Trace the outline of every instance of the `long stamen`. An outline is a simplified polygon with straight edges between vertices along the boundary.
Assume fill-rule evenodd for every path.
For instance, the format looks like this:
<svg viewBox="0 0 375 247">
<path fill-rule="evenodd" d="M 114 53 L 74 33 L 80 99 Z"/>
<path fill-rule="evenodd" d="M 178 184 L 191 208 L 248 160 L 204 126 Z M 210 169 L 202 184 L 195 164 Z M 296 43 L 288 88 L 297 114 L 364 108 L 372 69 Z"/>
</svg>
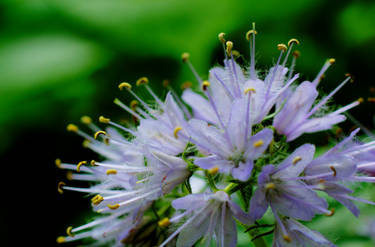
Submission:
<svg viewBox="0 0 375 247">
<path fill-rule="evenodd" d="M 299 58 L 300 54 L 300 52 L 298 51 L 294 51 L 292 54 L 293 57 L 291 67 L 290 65 L 289 73 L 287 79 L 288 82 L 291 78 L 293 74 L 296 63 L 297 58 Z"/>
<path fill-rule="evenodd" d="M 109 124 L 120 129 L 133 135 L 134 136 L 136 136 L 136 132 L 130 129 L 116 123 L 111 121 L 109 118 L 106 118 L 102 116 L 99 117 L 99 122 L 107 124 Z"/>
<path fill-rule="evenodd" d="M 150 115 L 152 111 L 153 111 L 146 102 L 145 102 L 135 93 L 131 90 L 131 86 L 130 84 L 126 82 L 121 82 L 123 83 L 120 83 L 118 87 L 119 87 L 120 90 L 123 90 L 124 87 L 132 96 L 136 98 L 149 113 Z"/>
<path fill-rule="evenodd" d="M 190 54 L 188 53 L 183 53 L 182 56 L 182 61 L 187 64 L 195 77 L 199 84 L 200 85 L 202 85 L 203 82 L 199 75 L 192 64 L 189 59 L 190 58 Z"/>
<path fill-rule="evenodd" d="M 291 51 L 294 45 L 294 44 L 299 45 L 300 42 L 297 39 L 293 38 L 294 39 L 290 39 L 288 43 L 288 48 L 287 53 L 282 64 L 283 67 L 285 67 L 287 61 Z"/>
<path fill-rule="evenodd" d="M 278 58 L 277 62 L 273 69 L 272 74 L 271 80 L 268 83 L 268 85 L 266 95 L 265 97 L 267 98 L 271 90 L 272 84 L 276 76 L 279 66 L 281 58 L 283 54 L 287 49 L 286 45 L 284 44 L 278 44 L 277 47 L 279 51 L 280 49 L 280 54 Z"/>
<path fill-rule="evenodd" d="M 321 107 L 338 91 L 349 81 L 350 81 L 351 77 L 348 77 L 338 86 L 328 95 L 319 102 L 305 117 L 305 119 L 307 119 L 312 115 Z"/>
<path fill-rule="evenodd" d="M 327 60 L 324 64 L 322 68 L 314 80 L 312 81 L 313 85 L 317 86 L 321 79 L 324 74 L 331 65 L 335 63 L 335 59 L 333 58 L 331 58 Z"/>
<path fill-rule="evenodd" d="M 252 30 L 249 30 L 246 35 L 246 38 L 249 42 L 250 60 L 250 77 L 253 81 L 254 80 L 256 79 L 255 64 L 255 36 L 257 33 L 257 31 L 255 29 L 255 22 L 253 22 L 252 25 Z M 250 37 L 251 36 L 253 37 Z"/>
<path fill-rule="evenodd" d="M 218 80 L 225 90 L 225 91 L 229 98 L 230 97 L 232 99 L 234 98 L 233 94 L 231 92 L 222 80 L 217 74 L 218 73 L 213 72 L 214 75 L 217 80 Z"/>
<path fill-rule="evenodd" d="M 115 98 L 114 103 L 119 106 L 132 115 L 138 119 L 143 119 L 142 117 L 131 109 L 119 100 L 120 99 Z"/>
</svg>

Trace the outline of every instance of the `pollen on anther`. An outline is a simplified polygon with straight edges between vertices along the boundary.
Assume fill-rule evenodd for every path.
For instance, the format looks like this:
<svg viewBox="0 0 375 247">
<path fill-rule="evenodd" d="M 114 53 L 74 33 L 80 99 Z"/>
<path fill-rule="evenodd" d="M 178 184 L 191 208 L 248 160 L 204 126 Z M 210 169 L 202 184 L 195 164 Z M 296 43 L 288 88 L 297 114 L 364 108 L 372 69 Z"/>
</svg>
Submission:
<svg viewBox="0 0 375 247">
<path fill-rule="evenodd" d="M 164 218 L 158 222 L 158 225 L 163 228 L 164 228 L 170 225 L 171 223 L 169 219 L 169 218 L 166 217 Z"/>
<path fill-rule="evenodd" d="M 118 86 L 120 90 L 123 90 L 125 88 L 131 90 L 132 87 L 131 84 L 130 84 L 126 82 L 123 82 L 118 85 Z"/>
<path fill-rule="evenodd" d="M 73 180 L 73 172 L 72 171 L 68 171 L 66 174 L 66 178 L 69 180 Z"/>
<path fill-rule="evenodd" d="M 61 168 L 61 160 L 60 159 L 56 159 L 55 161 L 55 165 L 59 168 Z"/>
<path fill-rule="evenodd" d="M 182 83 L 181 88 L 183 90 L 189 88 L 193 87 L 192 86 L 192 83 L 189 81 L 185 81 L 187 82 Z"/>
<path fill-rule="evenodd" d="M 276 188 L 276 185 L 275 184 L 271 182 L 272 183 L 268 183 L 265 185 L 265 189 L 267 190 L 274 189 Z"/>
<path fill-rule="evenodd" d="M 210 82 L 206 80 L 207 81 L 203 81 L 202 86 L 202 90 L 205 91 L 206 91 L 209 86 L 210 86 Z"/>
<path fill-rule="evenodd" d="M 71 237 L 74 237 L 74 234 L 72 232 L 73 227 L 71 226 L 69 226 L 66 230 L 67 235 Z"/>
<path fill-rule="evenodd" d="M 219 169 L 219 167 L 215 166 L 214 167 L 208 170 L 208 172 L 210 175 L 214 175 L 218 173 Z"/>
<path fill-rule="evenodd" d="M 136 82 L 136 85 L 139 86 L 146 84 L 148 84 L 149 81 L 147 77 L 143 77 L 139 78 Z"/>
<path fill-rule="evenodd" d="M 130 106 L 132 110 L 135 110 L 136 108 L 139 104 L 140 103 L 136 100 L 132 100 L 130 103 Z"/>
<path fill-rule="evenodd" d="M 248 92 L 256 93 L 256 90 L 253 88 L 247 88 L 244 90 L 244 94 L 250 93 Z"/>
<path fill-rule="evenodd" d="M 95 160 L 91 160 L 90 163 L 91 166 L 95 166 L 96 165 L 96 161 Z"/>
<path fill-rule="evenodd" d="M 329 211 L 331 212 L 324 215 L 327 216 L 329 217 L 334 215 L 335 213 L 335 209 L 333 208 Z"/>
<path fill-rule="evenodd" d="M 110 122 L 110 119 L 103 116 L 100 116 L 99 118 L 99 122 L 107 124 Z"/>
<path fill-rule="evenodd" d="M 65 237 L 61 236 L 59 236 L 56 240 L 57 243 L 60 244 L 65 242 Z"/>
<path fill-rule="evenodd" d="M 290 237 L 287 235 L 283 235 L 283 239 L 287 242 L 290 243 L 292 241 Z"/>
<path fill-rule="evenodd" d="M 79 129 L 76 125 L 72 124 L 68 124 L 67 126 L 67 130 L 71 132 L 77 132 Z"/>
<path fill-rule="evenodd" d="M 300 57 L 300 51 L 297 50 L 293 52 L 292 55 L 293 57 L 298 58 Z"/>
<path fill-rule="evenodd" d="M 246 34 L 246 39 L 249 40 L 250 40 L 251 35 L 256 35 L 257 33 L 257 31 L 252 29 L 253 30 L 249 30 Z"/>
<path fill-rule="evenodd" d="M 264 144 L 264 141 L 263 140 L 259 140 L 255 142 L 254 141 L 253 145 L 255 148 L 260 147 Z"/>
<path fill-rule="evenodd" d="M 82 116 L 81 119 L 80 119 L 83 124 L 87 124 L 88 125 L 92 123 L 92 121 L 91 117 L 87 116 Z"/>
<path fill-rule="evenodd" d="M 188 61 L 189 60 L 190 54 L 186 52 L 184 52 L 181 56 L 181 58 L 184 63 Z"/>
<path fill-rule="evenodd" d="M 99 139 L 97 138 L 101 135 L 106 135 L 108 134 L 104 131 L 97 131 L 94 135 L 94 139 Z"/>
<path fill-rule="evenodd" d="M 284 44 L 278 44 L 277 46 L 278 50 L 283 51 L 283 52 L 287 51 L 287 46 Z"/>
<path fill-rule="evenodd" d="M 99 195 L 94 196 L 91 200 L 94 206 L 95 205 L 99 205 L 104 199 L 101 195 L 97 194 Z"/>
<path fill-rule="evenodd" d="M 107 175 L 116 175 L 117 174 L 117 170 L 115 169 L 108 169 L 106 172 Z"/>
<path fill-rule="evenodd" d="M 177 126 L 177 128 L 176 126 L 173 132 L 174 137 L 177 139 L 178 139 L 178 132 L 182 130 L 182 127 L 181 126 Z"/>
<path fill-rule="evenodd" d="M 121 206 L 118 204 L 113 204 L 115 205 L 107 204 L 107 207 L 112 210 L 115 210 L 119 208 Z"/>
<path fill-rule="evenodd" d="M 297 156 L 293 159 L 292 164 L 295 165 L 300 161 L 303 159 L 299 156 Z"/>
<path fill-rule="evenodd" d="M 361 103 L 360 104 L 364 102 L 364 100 L 361 96 L 357 101 L 359 102 L 357 103 Z"/>
<path fill-rule="evenodd" d="M 331 64 L 333 64 L 337 61 L 333 58 L 331 58 L 327 61 Z"/>
<path fill-rule="evenodd" d="M 294 44 L 299 45 L 300 44 L 299 40 L 298 40 L 294 38 L 290 39 L 288 42 L 288 46 L 291 46 L 294 42 Z"/>
<path fill-rule="evenodd" d="M 63 194 L 63 188 L 62 187 L 66 185 L 64 182 L 59 182 L 58 184 L 58 188 L 57 189 L 60 194 Z"/>
<path fill-rule="evenodd" d="M 233 48 L 233 42 L 231 41 L 227 41 L 226 44 L 226 51 L 228 56 L 230 56 Z"/>
<path fill-rule="evenodd" d="M 218 38 L 220 42 L 224 44 L 226 42 L 225 37 L 226 34 L 222 32 L 218 34 Z"/>
<path fill-rule="evenodd" d="M 87 161 L 82 161 L 77 164 L 77 169 L 76 167 L 77 172 L 80 172 L 80 169 L 82 165 L 86 165 L 87 163 Z"/>
</svg>

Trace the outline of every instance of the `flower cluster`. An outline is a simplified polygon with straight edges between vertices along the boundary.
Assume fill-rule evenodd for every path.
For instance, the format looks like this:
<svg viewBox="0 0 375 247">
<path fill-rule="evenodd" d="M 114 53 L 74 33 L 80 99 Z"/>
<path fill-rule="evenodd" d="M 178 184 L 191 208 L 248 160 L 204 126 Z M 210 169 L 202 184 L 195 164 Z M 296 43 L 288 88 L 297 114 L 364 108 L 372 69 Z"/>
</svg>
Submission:
<svg viewBox="0 0 375 247">
<path fill-rule="evenodd" d="M 291 151 L 288 144 L 302 135 L 330 129 L 336 124 L 345 120 L 344 112 L 360 104 L 359 100 L 330 112 L 326 112 L 326 104 L 340 88 L 353 79 L 349 75 L 332 92 L 318 100 L 319 94 L 317 88 L 325 72 L 336 60 L 328 59 L 314 80 L 297 83 L 299 76 L 293 71 L 300 52 L 292 50 L 300 43 L 297 39 L 292 39 L 286 44 L 277 45 L 280 54 L 275 65 L 264 74 L 255 69 L 255 37 L 257 33 L 254 26 L 245 36 L 250 45 L 250 63 L 247 69 L 242 67 L 236 62 L 238 52 L 233 49 L 233 42 L 227 40 L 222 32 L 218 37 L 223 46 L 225 57 L 223 65 L 210 69 L 208 80 L 202 80 L 190 62 L 188 53 L 182 54 L 182 61 L 190 67 L 200 86 L 200 90 L 194 90 L 185 84 L 181 100 L 171 88 L 163 101 L 152 91 L 147 78 L 142 77 L 134 84 L 145 89 L 154 100 L 153 104 L 148 103 L 132 91 L 132 84 L 125 82 L 120 84 L 119 89 L 127 92 L 134 98 L 128 106 L 117 99 L 113 101 L 131 115 L 135 123 L 121 125 L 102 115 L 98 121 L 109 126 L 102 131 L 87 115 L 80 120 L 94 132 L 93 136 L 87 134 L 73 124 L 68 125 L 68 130 L 77 133 L 85 139 L 84 145 L 104 157 L 102 161 L 82 161 L 77 164 L 69 164 L 56 160 L 57 167 L 70 170 L 67 179 L 91 182 L 89 187 L 84 188 L 67 186 L 63 181 L 58 184 L 58 191 L 71 190 L 90 194 L 93 208 L 98 215 L 93 221 L 75 228 L 67 227 L 67 237 L 57 237 L 59 243 L 86 239 L 89 246 L 99 246 L 107 244 L 114 246 L 192 246 L 199 241 L 207 247 L 215 240 L 215 246 L 237 246 L 237 224 L 247 228 L 256 246 L 265 246 L 259 233 L 263 226 L 259 222 L 269 208 L 275 221 L 265 226 L 273 229 L 267 233 L 274 233 L 273 246 L 335 246 L 318 232 L 308 229 L 299 221 L 311 221 L 315 215 L 333 216 L 335 210 L 329 206 L 325 198 L 330 197 L 345 206 L 357 217 L 360 212 L 354 202 L 375 203 L 352 195 L 353 191 L 349 186 L 357 182 L 374 182 L 375 152 L 375 142 L 364 143 L 354 140 L 359 128 L 320 156 L 315 156 L 315 145 L 307 143 Z M 238 201 L 243 201 L 243 207 L 239 206 Z"/>
</svg>

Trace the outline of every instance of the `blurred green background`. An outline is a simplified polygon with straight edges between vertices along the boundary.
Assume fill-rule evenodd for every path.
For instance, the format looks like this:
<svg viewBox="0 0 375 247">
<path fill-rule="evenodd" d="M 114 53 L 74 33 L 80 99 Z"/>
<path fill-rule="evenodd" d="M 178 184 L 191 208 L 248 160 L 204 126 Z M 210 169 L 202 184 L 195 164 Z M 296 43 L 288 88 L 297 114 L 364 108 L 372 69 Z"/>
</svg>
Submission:
<svg viewBox="0 0 375 247">
<path fill-rule="evenodd" d="M 202 77 L 206 79 L 208 68 L 222 62 L 223 54 L 216 34 L 224 31 L 238 50 L 248 59 L 248 44 L 244 37 L 254 20 L 257 26 L 257 64 L 264 69 L 268 68 L 277 60 L 278 52 L 275 45 L 285 43 L 291 38 L 298 38 L 302 44 L 297 48 L 302 52 L 296 68 L 304 79 L 313 79 L 327 57 L 335 57 L 337 62 L 320 85 L 321 91 L 328 92 L 342 81 L 347 71 L 355 76 L 355 84 L 349 84 L 334 97 L 338 104 L 344 105 L 361 97 L 365 98 L 375 96 L 374 87 L 375 27 L 375 1 L 271 0 L 258 1 L 248 0 L 81 0 L 1 0 L 0 6 L 0 161 L 2 166 L 1 235 L 1 246 L 18 246 L 35 243 L 41 246 L 54 246 L 56 236 L 63 234 L 67 225 L 80 225 L 89 211 L 88 200 L 78 193 L 66 193 L 62 196 L 56 193 L 56 182 L 65 179 L 65 174 L 53 165 L 56 157 L 72 163 L 98 157 L 81 147 L 82 139 L 64 131 L 66 124 L 79 121 L 80 116 L 86 114 L 96 118 L 103 114 L 117 120 L 128 116 L 112 103 L 115 96 L 127 102 L 131 99 L 117 88 L 118 83 L 124 81 L 133 82 L 142 75 L 150 78 L 152 88 L 161 96 L 166 94 L 161 84 L 164 79 L 170 80 L 170 85 L 179 93 L 181 82 L 194 79 L 187 67 L 180 62 L 181 53 L 187 51 L 191 53 L 191 60 Z M 341 246 L 373 246 L 368 238 L 356 236 L 361 222 L 344 211 L 333 218 L 313 222 Z M 370 129 L 374 128 L 374 105 L 367 102 L 351 111 L 352 115 Z M 354 125 L 350 122 L 342 125 L 346 132 Z M 368 209 L 364 217 L 375 214 L 375 209 Z"/>
</svg>

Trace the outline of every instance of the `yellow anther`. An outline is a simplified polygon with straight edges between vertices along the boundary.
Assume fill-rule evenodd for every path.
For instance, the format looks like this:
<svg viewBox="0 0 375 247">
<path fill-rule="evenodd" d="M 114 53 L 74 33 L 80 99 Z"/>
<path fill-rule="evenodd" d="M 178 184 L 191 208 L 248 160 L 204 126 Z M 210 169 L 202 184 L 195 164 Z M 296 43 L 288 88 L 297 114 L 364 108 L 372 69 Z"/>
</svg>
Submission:
<svg viewBox="0 0 375 247">
<path fill-rule="evenodd" d="M 82 146 L 86 148 L 88 148 L 90 144 L 90 141 L 86 139 L 82 142 Z"/>
<path fill-rule="evenodd" d="M 329 168 L 333 171 L 333 176 L 336 177 L 337 173 L 337 172 L 334 166 L 330 166 Z"/>
<path fill-rule="evenodd" d="M 361 96 L 357 101 L 361 104 L 362 102 L 363 104 L 364 100 Z"/>
<path fill-rule="evenodd" d="M 181 86 L 182 91 L 183 90 L 189 88 L 193 87 L 192 86 L 192 83 L 189 81 L 184 82 Z"/>
<path fill-rule="evenodd" d="M 225 37 L 226 34 L 222 32 L 218 34 L 218 38 L 220 42 L 224 44 L 226 42 Z"/>
<path fill-rule="evenodd" d="M 337 61 L 333 58 L 331 58 L 327 61 L 331 64 L 333 64 Z"/>
<path fill-rule="evenodd" d="M 244 94 L 250 93 L 248 92 L 256 93 L 256 90 L 253 88 L 247 88 L 244 90 Z"/>
<path fill-rule="evenodd" d="M 298 58 L 300 57 L 300 52 L 297 50 L 293 52 L 292 55 L 293 57 Z"/>
<path fill-rule="evenodd" d="M 69 226 L 66 230 L 67 235 L 71 237 L 74 237 L 74 234 L 72 232 L 73 227 L 71 226 Z"/>
<path fill-rule="evenodd" d="M 375 97 L 369 97 L 367 98 L 368 102 L 375 103 Z M 361 98 L 360 97 L 360 99 L 361 99 Z"/>
<path fill-rule="evenodd" d="M 226 51 L 228 56 L 231 56 L 232 51 L 233 47 L 233 42 L 231 41 L 227 41 L 226 44 Z"/>
<path fill-rule="evenodd" d="M 65 242 L 65 237 L 61 236 L 59 236 L 56 240 L 56 242 L 60 244 Z"/>
<path fill-rule="evenodd" d="M 205 91 L 206 91 L 209 86 L 210 86 L 210 82 L 206 80 L 204 82 L 203 80 L 202 86 L 202 90 Z"/>
<path fill-rule="evenodd" d="M 181 126 L 177 126 L 177 128 L 176 126 L 173 132 L 174 137 L 177 139 L 178 139 L 178 132 L 182 130 L 182 127 Z"/>
<path fill-rule="evenodd" d="M 139 86 L 146 84 L 148 84 L 149 81 L 147 77 L 143 77 L 139 78 L 136 82 L 136 85 Z"/>
<path fill-rule="evenodd" d="M 335 213 L 335 208 L 333 208 L 329 211 L 331 212 L 324 215 L 327 216 L 329 217 L 334 215 Z"/>
<path fill-rule="evenodd" d="M 78 173 L 79 171 L 80 173 L 80 169 L 82 165 L 86 165 L 87 163 L 87 161 L 82 161 L 77 164 L 77 169 L 76 167 Z"/>
<path fill-rule="evenodd" d="M 55 165 L 59 168 L 61 168 L 61 160 L 60 159 L 56 159 L 55 161 Z"/>
<path fill-rule="evenodd" d="M 73 172 L 72 171 L 68 171 L 66 174 L 67 179 L 69 180 L 73 180 Z"/>
<path fill-rule="evenodd" d="M 132 100 L 130 103 L 130 106 L 132 110 L 135 110 L 136 108 L 139 104 L 140 103 L 136 100 Z"/>
<path fill-rule="evenodd" d="M 277 47 L 277 49 L 284 52 L 287 51 L 287 46 L 284 44 L 278 44 Z"/>
<path fill-rule="evenodd" d="M 94 135 L 94 139 L 98 139 L 99 135 L 106 135 L 108 134 L 104 131 L 97 131 Z"/>
<path fill-rule="evenodd" d="M 94 205 L 99 205 L 104 199 L 101 195 L 97 194 L 99 195 L 94 196 L 91 200 Z"/>
<path fill-rule="evenodd" d="M 299 45 L 300 43 L 297 39 L 293 38 L 288 41 L 288 46 L 291 46 L 293 44 Z"/>
<path fill-rule="evenodd" d="M 119 204 L 111 205 L 112 204 L 107 204 L 107 207 L 112 210 L 115 210 L 119 208 L 121 206 Z"/>
<path fill-rule="evenodd" d="M 117 174 L 117 170 L 115 169 L 108 169 L 106 172 L 107 175 L 113 175 Z"/>
<path fill-rule="evenodd" d="M 346 77 L 350 77 L 350 82 L 353 83 L 354 81 L 354 76 L 349 73 L 346 73 L 345 75 Z"/>
<path fill-rule="evenodd" d="M 92 123 L 92 121 L 91 117 L 87 116 L 82 116 L 81 119 L 80 119 L 83 124 L 87 124 L 88 125 Z"/>
<path fill-rule="evenodd" d="M 208 170 L 208 172 L 210 175 L 214 175 L 218 173 L 219 169 L 220 168 L 216 166 Z"/>
<path fill-rule="evenodd" d="M 90 163 L 91 166 L 95 166 L 96 165 L 96 161 L 95 160 L 91 160 Z"/>
<path fill-rule="evenodd" d="M 169 219 L 169 218 L 166 217 L 162 219 L 163 220 L 158 221 L 158 225 L 163 228 L 168 227 L 171 223 Z"/>
<path fill-rule="evenodd" d="M 99 118 L 99 122 L 107 124 L 111 123 L 110 122 L 110 118 L 107 118 L 103 116 L 100 116 Z"/>
<path fill-rule="evenodd" d="M 266 191 L 267 190 L 274 189 L 276 188 L 276 185 L 274 183 L 270 182 L 271 183 L 267 183 L 265 186 Z"/>
<path fill-rule="evenodd" d="M 109 138 L 105 138 L 104 141 L 105 144 L 108 145 L 110 144 L 110 139 Z"/>
<path fill-rule="evenodd" d="M 295 165 L 300 161 L 303 159 L 299 156 L 297 156 L 293 159 L 292 164 Z"/>
<path fill-rule="evenodd" d="M 61 194 L 63 194 L 63 186 L 67 185 L 63 182 L 59 182 L 58 184 L 57 191 Z"/>
<path fill-rule="evenodd" d="M 287 235 L 283 235 L 283 239 L 287 242 L 290 243 L 292 241 L 290 237 Z"/>
<path fill-rule="evenodd" d="M 124 88 L 130 90 L 131 90 L 132 87 L 131 84 L 130 84 L 127 82 L 123 82 L 119 84 L 118 87 L 120 90 L 123 90 Z"/>
<path fill-rule="evenodd" d="M 190 54 L 186 52 L 184 52 L 181 56 L 181 58 L 184 63 L 188 61 L 189 60 Z"/>
<path fill-rule="evenodd" d="M 239 51 L 235 50 L 232 50 L 232 56 L 235 57 L 235 58 L 240 56 L 241 55 Z"/>
<path fill-rule="evenodd" d="M 77 132 L 79 129 L 76 125 L 72 124 L 68 124 L 67 126 L 67 130 L 71 132 Z"/>
<path fill-rule="evenodd" d="M 259 140 L 255 142 L 254 141 L 253 146 L 257 148 L 257 147 L 261 147 L 264 143 L 264 141 L 263 140 Z"/>
<path fill-rule="evenodd" d="M 249 40 L 250 40 L 251 35 L 256 35 L 257 33 L 257 31 L 253 29 L 251 30 L 249 30 L 246 34 L 246 39 Z"/>
</svg>

